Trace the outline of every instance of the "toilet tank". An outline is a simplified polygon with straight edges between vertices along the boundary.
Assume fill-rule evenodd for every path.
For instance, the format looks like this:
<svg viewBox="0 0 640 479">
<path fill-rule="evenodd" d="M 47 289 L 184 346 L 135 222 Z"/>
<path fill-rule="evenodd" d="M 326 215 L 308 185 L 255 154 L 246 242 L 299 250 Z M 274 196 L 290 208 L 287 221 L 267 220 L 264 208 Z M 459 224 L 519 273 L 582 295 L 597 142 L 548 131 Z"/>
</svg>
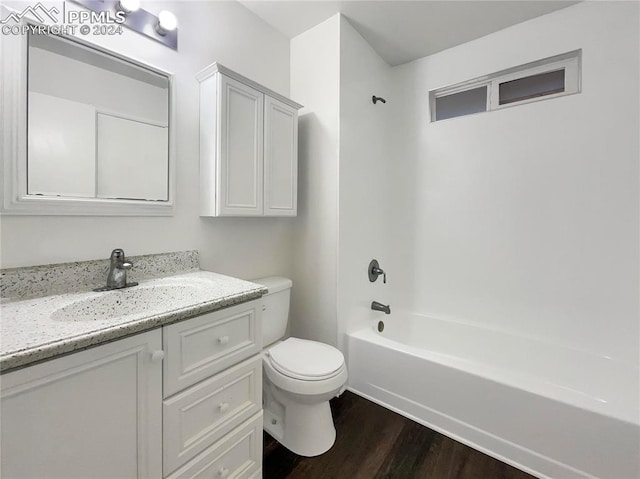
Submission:
<svg viewBox="0 0 640 479">
<path fill-rule="evenodd" d="M 252 280 L 252 282 L 264 285 L 268 288 L 268 293 L 263 296 L 262 326 L 263 344 L 263 348 L 271 344 L 285 336 L 289 317 L 290 293 L 292 286 L 292 282 L 290 279 L 281 277 L 266 277 Z"/>
</svg>

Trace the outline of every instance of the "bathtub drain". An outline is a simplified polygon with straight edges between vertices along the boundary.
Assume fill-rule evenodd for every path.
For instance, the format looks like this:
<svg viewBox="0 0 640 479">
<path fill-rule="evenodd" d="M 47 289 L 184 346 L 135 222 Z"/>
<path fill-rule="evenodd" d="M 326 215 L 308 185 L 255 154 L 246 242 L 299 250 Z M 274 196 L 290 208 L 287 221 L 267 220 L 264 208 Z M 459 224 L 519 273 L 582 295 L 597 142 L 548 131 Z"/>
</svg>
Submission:
<svg viewBox="0 0 640 479">
<path fill-rule="evenodd" d="M 384 328 L 384 324 L 383 321 L 379 321 L 377 326 L 378 332 L 383 332 Z"/>
</svg>

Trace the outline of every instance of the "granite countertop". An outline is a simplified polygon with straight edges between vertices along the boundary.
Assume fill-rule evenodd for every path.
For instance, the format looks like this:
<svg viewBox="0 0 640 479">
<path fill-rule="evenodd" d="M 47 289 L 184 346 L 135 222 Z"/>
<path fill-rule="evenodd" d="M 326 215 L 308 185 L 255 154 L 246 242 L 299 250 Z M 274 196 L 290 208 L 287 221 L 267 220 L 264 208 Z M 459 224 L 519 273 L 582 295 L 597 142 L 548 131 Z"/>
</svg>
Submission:
<svg viewBox="0 0 640 479">
<path fill-rule="evenodd" d="M 224 275 L 199 270 L 186 273 L 140 281 L 139 286 L 107 292 L 74 292 L 7 302 L 0 305 L 0 371 L 4 372 L 109 341 L 162 326 L 261 297 L 267 290 L 264 286 Z M 142 309 L 139 300 L 146 297 Z M 112 295 L 105 301 L 104 295 Z"/>
</svg>

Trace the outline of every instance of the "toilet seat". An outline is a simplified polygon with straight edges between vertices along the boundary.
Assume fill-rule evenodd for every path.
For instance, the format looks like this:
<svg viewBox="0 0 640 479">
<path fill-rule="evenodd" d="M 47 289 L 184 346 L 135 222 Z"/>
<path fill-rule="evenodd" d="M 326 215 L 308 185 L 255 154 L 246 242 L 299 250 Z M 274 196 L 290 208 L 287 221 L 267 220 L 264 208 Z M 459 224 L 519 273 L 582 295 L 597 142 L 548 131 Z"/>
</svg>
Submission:
<svg viewBox="0 0 640 479">
<path fill-rule="evenodd" d="M 290 338 L 267 350 L 271 364 L 276 371 L 290 378 L 306 381 L 322 381 L 333 377 L 341 373 L 344 368 L 344 357 L 339 350 L 327 344 L 296 338 Z"/>
</svg>

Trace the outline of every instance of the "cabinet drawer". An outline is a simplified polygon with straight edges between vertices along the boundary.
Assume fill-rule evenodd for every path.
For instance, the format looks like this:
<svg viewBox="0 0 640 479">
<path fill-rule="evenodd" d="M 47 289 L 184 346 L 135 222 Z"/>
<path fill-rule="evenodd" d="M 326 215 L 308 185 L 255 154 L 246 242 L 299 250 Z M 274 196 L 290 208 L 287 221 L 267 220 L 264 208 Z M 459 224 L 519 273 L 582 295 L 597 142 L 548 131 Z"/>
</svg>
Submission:
<svg viewBox="0 0 640 479">
<path fill-rule="evenodd" d="M 164 401 L 163 406 L 163 469 L 166 474 L 171 472 L 210 446 L 239 424 L 261 410 L 262 406 L 262 361 L 260 356 L 255 356 Z"/>
<path fill-rule="evenodd" d="M 167 479 L 190 478 L 209 478 L 213 479 L 226 478 L 240 479 L 261 477 L 262 449 L 262 414 L 261 412 L 241 425 L 222 440 L 212 445 L 188 463 L 170 475 Z"/>
<path fill-rule="evenodd" d="M 234 364 L 259 352 L 261 347 L 261 300 L 255 300 L 201 316 L 192 319 L 163 327 L 163 340 L 166 357 L 164 364 L 164 397 L 166 398 L 179 391 L 217 373 Z"/>
</svg>

